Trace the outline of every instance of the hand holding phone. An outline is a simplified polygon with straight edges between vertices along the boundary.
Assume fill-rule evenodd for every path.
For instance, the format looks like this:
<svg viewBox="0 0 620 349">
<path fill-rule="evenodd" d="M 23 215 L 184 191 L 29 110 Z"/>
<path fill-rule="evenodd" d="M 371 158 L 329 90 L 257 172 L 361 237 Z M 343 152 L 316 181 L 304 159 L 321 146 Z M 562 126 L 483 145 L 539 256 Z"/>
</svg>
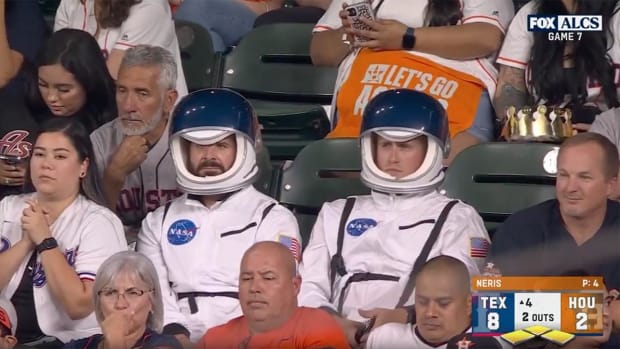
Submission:
<svg viewBox="0 0 620 349">
<path fill-rule="evenodd" d="M 10 155 L 0 154 L 0 185 L 9 186 L 20 186 L 24 184 L 24 180 L 26 164 L 26 158 L 24 157 Z"/>
<path fill-rule="evenodd" d="M 14 155 L 12 155 L 0 154 L 0 160 L 4 161 L 7 165 L 15 165 L 19 164 L 27 158 L 25 157 Z"/>
<path fill-rule="evenodd" d="M 363 22 L 360 18 L 364 18 L 368 20 L 374 21 L 375 19 L 374 11 L 370 2 L 365 0 L 360 2 L 354 3 L 343 8 L 351 22 L 351 27 L 356 30 L 372 30 L 372 28 Z M 367 41 L 368 39 L 363 37 L 355 36 L 356 41 Z"/>
<path fill-rule="evenodd" d="M 370 331 L 373 327 L 376 320 L 376 316 L 373 316 L 370 320 L 366 321 L 363 326 L 358 329 L 355 334 L 355 339 L 358 344 L 361 344 L 361 340 L 363 336 L 370 332 Z"/>
</svg>

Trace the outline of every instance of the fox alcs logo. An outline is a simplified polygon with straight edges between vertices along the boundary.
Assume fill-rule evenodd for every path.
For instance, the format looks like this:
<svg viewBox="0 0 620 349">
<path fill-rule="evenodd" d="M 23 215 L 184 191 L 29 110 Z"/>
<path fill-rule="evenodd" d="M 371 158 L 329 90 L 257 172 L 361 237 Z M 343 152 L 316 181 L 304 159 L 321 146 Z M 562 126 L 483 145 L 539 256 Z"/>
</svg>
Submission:
<svg viewBox="0 0 620 349">
<path fill-rule="evenodd" d="M 527 20 L 527 31 L 539 31 L 548 32 L 548 38 L 550 41 L 559 40 L 569 41 L 570 40 L 580 40 L 582 36 L 582 32 L 589 31 L 602 31 L 603 20 L 601 15 L 559 15 L 555 16 L 539 15 L 528 15 Z"/>
</svg>

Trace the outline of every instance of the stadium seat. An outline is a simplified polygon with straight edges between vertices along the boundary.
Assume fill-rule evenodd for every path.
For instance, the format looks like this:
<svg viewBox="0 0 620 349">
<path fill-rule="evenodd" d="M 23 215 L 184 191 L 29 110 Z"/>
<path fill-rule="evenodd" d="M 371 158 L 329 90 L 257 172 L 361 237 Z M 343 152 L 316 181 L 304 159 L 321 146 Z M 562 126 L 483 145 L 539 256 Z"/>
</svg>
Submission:
<svg viewBox="0 0 620 349">
<path fill-rule="evenodd" d="M 330 123 L 323 105 L 330 105 L 337 72 L 336 68 L 316 67 L 312 65 L 309 50 L 313 24 L 279 23 L 262 26 L 254 29 L 243 38 L 237 47 L 224 57 L 224 65 L 221 86 L 234 89 L 250 99 L 256 110 L 263 129 L 263 139 L 270 152 L 272 159 L 281 160 L 293 159 L 298 152 L 308 143 L 322 138 L 330 131 Z"/>
<path fill-rule="evenodd" d="M 57 9 L 60 3 L 60 0 L 38 0 L 39 7 L 40 7 L 46 23 L 51 33 L 53 31 L 55 16 Z"/>
<path fill-rule="evenodd" d="M 257 165 L 259 172 L 258 178 L 254 184 L 255 188 L 259 191 L 267 195 L 272 196 L 271 187 L 273 171 L 269 152 L 266 147 L 262 147 L 257 154 Z"/>
<path fill-rule="evenodd" d="M 475 208 L 483 219 L 490 234 L 512 213 L 555 197 L 555 182 L 556 162 L 558 146 L 553 144 L 535 143 L 502 143 L 497 142 L 476 145 L 466 149 L 457 156 L 446 172 L 446 176 L 441 188 L 441 192 L 450 197 L 462 200 Z"/>
<path fill-rule="evenodd" d="M 219 72 L 219 62 L 218 55 L 214 52 L 211 38 L 209 32 L 199 25 L 191 22 L 179 20 L 175 20 L 175 26 L 180 50 L 183 69 L 188 89 L 190 92 L 204 88 L 213 87 L 216 85 Z"/>
<path fill-rule="evenodd" d="M 353 195 L 369 194 L 370 190 L 362 184 L 357 175 L 361 169 L 361 165 L 359 144 L 357 139 L 323 139 L 312 143 L 305 147 L 289 165 L 283 169 L 275 199 L 293 211 L 299 222 L 304 248 L 306 245 L 314 222 L 323 203 Z M 348 177 L 342 179 L 342 174 Z"/>
</svg>

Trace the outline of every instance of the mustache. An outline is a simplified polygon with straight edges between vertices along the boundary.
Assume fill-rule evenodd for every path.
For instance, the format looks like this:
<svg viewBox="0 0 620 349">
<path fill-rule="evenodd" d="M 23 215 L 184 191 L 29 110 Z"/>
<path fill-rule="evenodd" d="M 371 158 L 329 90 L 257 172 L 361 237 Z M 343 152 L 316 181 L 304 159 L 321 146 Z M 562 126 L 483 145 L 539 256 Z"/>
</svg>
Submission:
<svg viewBox="0 0 620 349">
<path fill-rule="evenodd" d="M 217 161 L 215 160 L 204 160 L 199 163 L 198 168 L 199 171 L 206 168 L 210 168 L 215 167 L 222 171 L 225 171 L 224 166 Z"/>
<path fill-rule="evenodd" d="M 143 121 L 142 119 L 138 114 L 134 113 L 129 113 L 120 115 L 121 120 L 134 121 Z"/>
<path fill-rule="evenodd" d="M 250 295 L 248 298 L 247 302 L 257 302 L 268 303 L 264 298 L 255 294 L 250 294 Z"/>
</svg>

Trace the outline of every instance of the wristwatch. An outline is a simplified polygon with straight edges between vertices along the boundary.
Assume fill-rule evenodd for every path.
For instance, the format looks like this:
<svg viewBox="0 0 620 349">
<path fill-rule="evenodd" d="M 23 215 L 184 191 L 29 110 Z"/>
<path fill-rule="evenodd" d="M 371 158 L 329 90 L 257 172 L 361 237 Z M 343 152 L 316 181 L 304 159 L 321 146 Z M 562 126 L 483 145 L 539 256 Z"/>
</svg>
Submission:
<svg viewBox="0 0 620 349">
<path fill-rule="evenodd" d="M 416 40 L 413 27 L 408 27 L 402 39 L 402 48 L 406 50 L 411 50 L 415 47 Z"/>
<path fill-rule="evenodd" d="M 44 239 L 40 244 L 39 243 L 36 247 L 36 251 L 40 254 L 45 251 L 48 250 L 58 247 L 58 244 L 55 238 L 52 237 Z"/>
</svg>

